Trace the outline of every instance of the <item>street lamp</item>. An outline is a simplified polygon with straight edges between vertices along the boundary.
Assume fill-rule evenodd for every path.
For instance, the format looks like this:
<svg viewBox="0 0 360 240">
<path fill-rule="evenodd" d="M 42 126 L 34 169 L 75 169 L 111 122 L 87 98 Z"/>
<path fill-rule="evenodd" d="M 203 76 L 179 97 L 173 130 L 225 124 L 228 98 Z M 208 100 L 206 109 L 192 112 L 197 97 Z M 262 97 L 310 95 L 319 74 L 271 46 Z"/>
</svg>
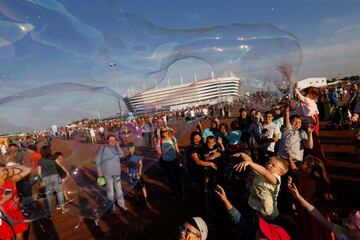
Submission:
<svg viewBox="0 0 360 240">
<path fill-rule="evenodd" d="M 122 116 L 122 111 L 120 99 L 120 95 L 118 85 L 117 76 L 117 72 L 116 70 L 117 64 L 113 62 L 112 61 L 109 65 L 111 68 L 113 73 L 113 77 L 115 82 L 115 88 L 117 95 L 118 105 L 120 113 L 121 118 Z"/>
</svg>

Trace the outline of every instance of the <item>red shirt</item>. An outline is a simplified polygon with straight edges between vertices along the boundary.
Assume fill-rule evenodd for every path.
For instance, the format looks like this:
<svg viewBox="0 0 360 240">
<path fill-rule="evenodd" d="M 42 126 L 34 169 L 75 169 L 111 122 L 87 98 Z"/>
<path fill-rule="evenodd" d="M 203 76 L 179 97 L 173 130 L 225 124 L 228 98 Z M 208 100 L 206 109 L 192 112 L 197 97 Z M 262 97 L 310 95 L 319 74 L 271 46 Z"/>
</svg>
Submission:
<svg viewBox="0 0 360 240">
<path fill-rule="evenodd" d="M 37 171 L 38 161 L 41 157 L 41 153 L 37 151 L 33 153 L 30 156 L 30 160 L 32 164 L 33 171 Z"/>
</svg>

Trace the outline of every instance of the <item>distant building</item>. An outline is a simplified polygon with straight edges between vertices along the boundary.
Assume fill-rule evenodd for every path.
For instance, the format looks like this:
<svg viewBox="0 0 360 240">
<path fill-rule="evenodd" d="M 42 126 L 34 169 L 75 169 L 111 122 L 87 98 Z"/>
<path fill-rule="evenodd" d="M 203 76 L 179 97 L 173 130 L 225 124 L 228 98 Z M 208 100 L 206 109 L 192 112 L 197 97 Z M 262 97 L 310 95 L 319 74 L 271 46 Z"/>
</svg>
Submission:
<svg viewBox="0 0 360 240">
<path fill-rule="evenodd" d="M 297 82 L 298 86 L 300 89 L 304 89 L 311 86 L 314 87 L 322 87 L 327 86 L 327 81 L 325 77 L 315 77 L 313 78 L 307 78 L 303 80 Z"/>
<path fill-rule="evenodd" d="M 161 110 L 169 110 L 173 108 L 177 108 L 202 104 L 209 103 L 212 101 L 227 101 L 235 97 L 239 97 L 240 93 L 240 79 L 233 74 L 229 77 L 217 78 L 201 80 L 195 82 L 162 88 L 149 90 L 135 94 L 126 96 L 124 100 L 129 111 L 138 114 Z"/>
</svg>

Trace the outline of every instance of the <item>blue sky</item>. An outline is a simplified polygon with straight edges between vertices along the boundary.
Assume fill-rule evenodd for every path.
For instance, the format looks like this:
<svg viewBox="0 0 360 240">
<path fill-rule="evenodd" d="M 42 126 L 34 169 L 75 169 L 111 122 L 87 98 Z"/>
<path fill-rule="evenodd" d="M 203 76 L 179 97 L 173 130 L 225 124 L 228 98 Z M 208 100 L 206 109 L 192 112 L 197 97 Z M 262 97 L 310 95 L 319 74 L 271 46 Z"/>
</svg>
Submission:
<svg viewBox="0 0 360 240">
<path fill-rule="evenodd" d="M 360 1 L 250 1 L 228 0 L 221 1 L 201 0 L 196 1 L 136 0 L 119 1 L 111 0 L 0 0 L 0 133 L 8 130 L 10 124 L 14 130 L 20 126 L 40 128 L 48 127 L 52 124 L 60 124 L 83 117 L 96 117 L 98 112 L 103 116 L 109 115 L 117 111 L 116 100 L 110 91 L 116 91 L 123 95 L 130 88 L 138 89 L 148 88 L 163 80 L 162 85 L 169 83 L 179 83 L 182 76 L 185 81 L 192 81 L 195 73 L 199 79 L 209 77 L 212 70 L 217 76 L 228 70 L 234 71 L 246 79 L 245 83 L 253 86 L 259 80 L 273 84 L 279 76 L 278 67 L 283 64 L 291 73 L 294 80 L 315 76 L 333 77 L 337 74 L 359 74 L 360 54 L 359 38 L 360 34 Z M 68 85 L 55 85 L 63 82 L 87 85 L 80 91 L 72 91 Z M 241 45 L 234 45 L 233 38 L 239 40 L 239 36 L 245 36 L 244 45 L 250 49 L 232 50 Z M 109 67 L 110 61 L 118 64 L 114 70 Z M 97 87 L 110 88 L 105 91 L 96 91 Z M 228 27 L 234 23 L 250 24 Z M 207 50 L 216 48 L 216 53 Z M 119 82 L 117 89 L 114 78 Z"/>
</svg>

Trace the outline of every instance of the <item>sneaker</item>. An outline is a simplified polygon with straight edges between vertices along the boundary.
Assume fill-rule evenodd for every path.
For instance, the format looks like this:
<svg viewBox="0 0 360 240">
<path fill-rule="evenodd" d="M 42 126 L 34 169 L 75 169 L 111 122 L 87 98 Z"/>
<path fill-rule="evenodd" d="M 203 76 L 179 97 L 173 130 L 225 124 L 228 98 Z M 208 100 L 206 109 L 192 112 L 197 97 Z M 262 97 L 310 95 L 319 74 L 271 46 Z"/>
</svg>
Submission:
<svg viewBox="0 0 360 240">
<path fill-rule="evenodd" d="M 61 207 L 58 203 L 56 206 L 56 210 L 61 210 Z"/>
</svg>

